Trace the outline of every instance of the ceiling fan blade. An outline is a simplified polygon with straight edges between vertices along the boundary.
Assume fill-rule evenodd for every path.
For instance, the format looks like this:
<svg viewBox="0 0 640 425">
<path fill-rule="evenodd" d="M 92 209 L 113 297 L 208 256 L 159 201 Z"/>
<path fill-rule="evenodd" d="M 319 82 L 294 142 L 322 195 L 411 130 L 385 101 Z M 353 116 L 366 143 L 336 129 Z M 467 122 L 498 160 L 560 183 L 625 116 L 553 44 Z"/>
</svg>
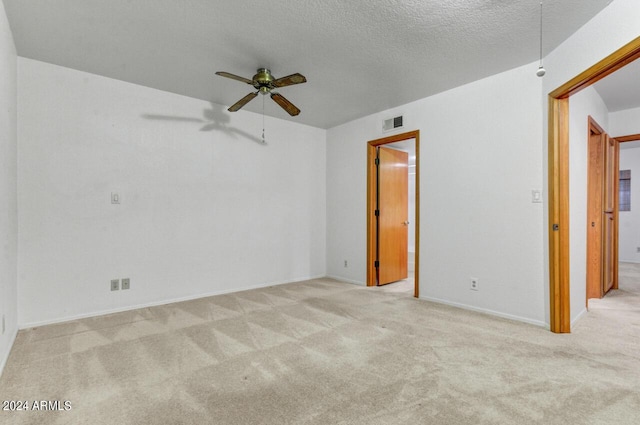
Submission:
<svg viewBox="0 0 640 425">
<path fill-rule="evenodd" d="M 296 116 L 300 113 L 300 109 L 299 109 L 284 97 L 278 93 L 271 93 L 271 98 L 288 113 L 292 116 Z"/>
<path fill-rule="evenodd" d="M 254 92 L 247 95 L 230 107 L 229 106 L 228 111 L 232 112 L 236 112 L 240 109 L 250 101 L 256 97 L 258 93 Z"/>
<path fill-rule="evenodd" d="M 253 85 L 253 81 L 249 79 L 232 74 L 227 72 L 222 72 L 220 71 L 215 73 L 217 75 L 232 79 L 243 82 L 248 84 Z"/>
<path fill-rule="evenodd" d="M 307 81 L 305 77 L 298 73 L 296 73 L 291 75 L 277 79 L 272 82 L 273 87 L 278 88 L 296 84 L 304 83 Z"/>
</svg>

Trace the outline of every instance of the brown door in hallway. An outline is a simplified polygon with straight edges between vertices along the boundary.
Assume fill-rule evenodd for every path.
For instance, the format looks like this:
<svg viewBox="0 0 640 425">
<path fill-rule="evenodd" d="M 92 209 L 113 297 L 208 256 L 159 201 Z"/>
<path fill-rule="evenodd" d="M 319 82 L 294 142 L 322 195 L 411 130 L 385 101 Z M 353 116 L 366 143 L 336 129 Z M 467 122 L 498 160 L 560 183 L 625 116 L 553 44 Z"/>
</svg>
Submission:
<svg viewBox="0 0 640 425">
<path fill-rule="evenodd" d="M 594 120 L 590 118 L 589 125 L 587 197 L 587 281 L 587 298 L 601 298 L 603 294 L 603 263 L 602 259 L 603 245 L 603 232 L 604 188 L 605 158 L 604 133 L 602 129 Z"/>
<path fill-rule="evenodd" d="M 603 294 L 605 294 L 616 285 L 617 257 L 617 246 L 616 223 L 618 215 L 616 202 L 618 187 L 617 165 L 618 157 L 618 145 L 615 139 L 611 138 L 605 134 L 605 182 L 604 229 L 603 238 L 604 242 L 603 289 Z"/>
<path fill-rule="evenodd" d="M 617 230 L 618 150 L 618 144 L 616 140 L 609 137 L 593 119 L 589 117 L 587 204 L 587 298 L 602 298 L 611 288 L 617 288 Z"/>
<path fill-rule="evenodd" d="M 378 192 L 377 219 L 378 232 L 377 255 L 377 284 L 382 285 L 408 278 L 408 157 L 408 153 L 390 148 L 378 147 L 377 166 L 377 188 Z"/>
</svg>

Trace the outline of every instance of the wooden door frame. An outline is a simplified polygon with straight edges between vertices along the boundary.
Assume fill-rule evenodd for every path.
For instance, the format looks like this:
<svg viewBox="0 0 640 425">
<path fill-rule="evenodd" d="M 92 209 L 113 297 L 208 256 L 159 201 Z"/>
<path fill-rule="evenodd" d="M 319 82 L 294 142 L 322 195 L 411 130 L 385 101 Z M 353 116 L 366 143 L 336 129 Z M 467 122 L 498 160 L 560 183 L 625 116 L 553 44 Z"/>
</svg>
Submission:
<svg viewBox="0 0 640 425">
<path fill-rule="evenodd" d="M 611 289 L 618 289 L 619 287 L 618 271 L 619 267 L 619 167 L 619 142 L 616 138 L 610 137 L 614 141 L 615 151 L 614 162 L 613 167 L 614 171 L 613 184 L 613 194 L 614 198 L 613 202 L 614 216 L 613 242 L 613 256 L 612 261 L 614 265 L 613 272 L 613 285 Z"/>
<path fill-rule="evenodd" d="M 415 130 L 408 132 L 394 135 L 379 139 L 368 141 L 367 146 L 367 254 L 367 269 L 366 286 L 376 286 L 376 276 L 374 263 L 375 259 L 375 243 L 376 239 L 375 208 L 377 194 L 376 191 L 376 173 L 374 160 L 376 156 L 376 147 L 410 139 L 415 139 L 416 166 L 415 175 L 415 227 L 414 272 L 414 297 L 419 298 L 419 277 L 420 213 L 420 143 L 419 130 Z"/>
<path fill-rule="evenodd" d="M 601 298 L 603 294 L 602 276 L 603 272 L 602 264 L 603 256 L 602 239 L 604 234 L 602 218 L 597 219 L 599 231 L 597 237 L 593 235 L 591 222 L 594 220 L 592 208 L 592 202 L 596 201 L 594 184 L 599 187 L 600 200 L 598 202 L 597 215 L 602 216 L 605 172 L 606 142 L 605 138 L 606 133 L 602 127 L 597 123 L 593 117 L 589 115 L 587 120 L 588 122 L 587 135 L 587 155 L 588 159 L 587 170 L 587 203 L 586 240 L 586 294 L 585 305 L 588 310 L 588 302 L 590 298 Z M 593 136 L 598 136 L 597 149 L 599 152 L 599 164 L 594 168 L 593 160 L 594 148 L 592 140 Z M 598 268 L 598 273 L 594 273 L 593 266 L 594 262 Z M 593 262 L 590 260 L 597 260 Z"/>
<path fill-rule="evenodd" d="M 637 59 L 640 58 L 640 36 L 548 94 L 548 192 L 549 214 L 548 220 L 549 262 L 550 331 L 557 333 L 569 333 L 571 324 L 570 307 L 570 290 L 569 187 L 569 100 L 570 96 L 591 85 Z"/>
<path fill-rule="evenodd" d="M 640 134 L 634 134 L 632 135 L 628 135 L 624 136 L 614 137 L 619 143 L 630 142 L 636 141 L 640 141 Z"/>
<path fill-rule="evenodd" d="M 615 236 L 615 244 L 617 245 L 615 263 L 616 264 L 613 289 L 619 289 L 619 240 L 619 186 L 620 160 L 620 144 L 628 142 L 640 141 L 640 134 L 632 134 L 623 136 L 615 137 L 614 138 L 618 143 L 616 163 L 615 167 L 617 178 L 617 189 L 615 193 L 616 217 L 614 234 Z"/>
</svg>

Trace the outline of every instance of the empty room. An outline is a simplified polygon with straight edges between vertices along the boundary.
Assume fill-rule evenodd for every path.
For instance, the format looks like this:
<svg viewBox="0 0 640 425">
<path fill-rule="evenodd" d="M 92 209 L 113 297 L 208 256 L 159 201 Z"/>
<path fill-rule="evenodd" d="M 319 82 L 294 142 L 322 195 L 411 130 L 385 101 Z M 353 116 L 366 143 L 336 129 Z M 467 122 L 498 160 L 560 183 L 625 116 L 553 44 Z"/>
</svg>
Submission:
<svg viewBox="0 0 640 425">
<path fill-rule="evenodd" d="M 0 21 L 0 424 L 637 424 L 640 413 L 640 158 L 640 8 L 636 0 L 319 1 L 89 0 L 1 0 Z"/>
</svg>

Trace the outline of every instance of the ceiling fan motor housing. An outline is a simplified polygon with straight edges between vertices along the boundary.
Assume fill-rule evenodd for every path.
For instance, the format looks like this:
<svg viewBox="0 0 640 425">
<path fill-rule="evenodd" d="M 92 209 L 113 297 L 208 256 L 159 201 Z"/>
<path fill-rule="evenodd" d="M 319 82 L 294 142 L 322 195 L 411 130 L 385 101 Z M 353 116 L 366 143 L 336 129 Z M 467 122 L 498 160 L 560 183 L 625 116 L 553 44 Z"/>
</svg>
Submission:
<svg viewBox="0 0 640 425">
<path fill-rule="evenodd" d="M 269 69 L 263 68 L 257 69 L 257 74 L 253 75 L 254 86 L 259 90 L 261 94 L 265 95 L 270 92 L 272 83 L 274 79 Z"/>
<path fill-rule="evenodd" d="M 306 83 L 306 79 L 302 74 L 296 73 L 277 79 L 273 77 L 269 69 L 265 68 L 259 68 L 251 80 L 237 75 L 222 71 L 215 72 L 217 75 L 236 80 L 253 86 L 258 91 L 250 93 L 228 108 L 229 112 L 236 112 L 253 99 L 260 93 L 263 95 L 270 94 L 272 99 L 290 115 L 295 116 L 301 113 L 299 109 L 282 95 L 271 90 L 296 84 Z"/>
</svg>

